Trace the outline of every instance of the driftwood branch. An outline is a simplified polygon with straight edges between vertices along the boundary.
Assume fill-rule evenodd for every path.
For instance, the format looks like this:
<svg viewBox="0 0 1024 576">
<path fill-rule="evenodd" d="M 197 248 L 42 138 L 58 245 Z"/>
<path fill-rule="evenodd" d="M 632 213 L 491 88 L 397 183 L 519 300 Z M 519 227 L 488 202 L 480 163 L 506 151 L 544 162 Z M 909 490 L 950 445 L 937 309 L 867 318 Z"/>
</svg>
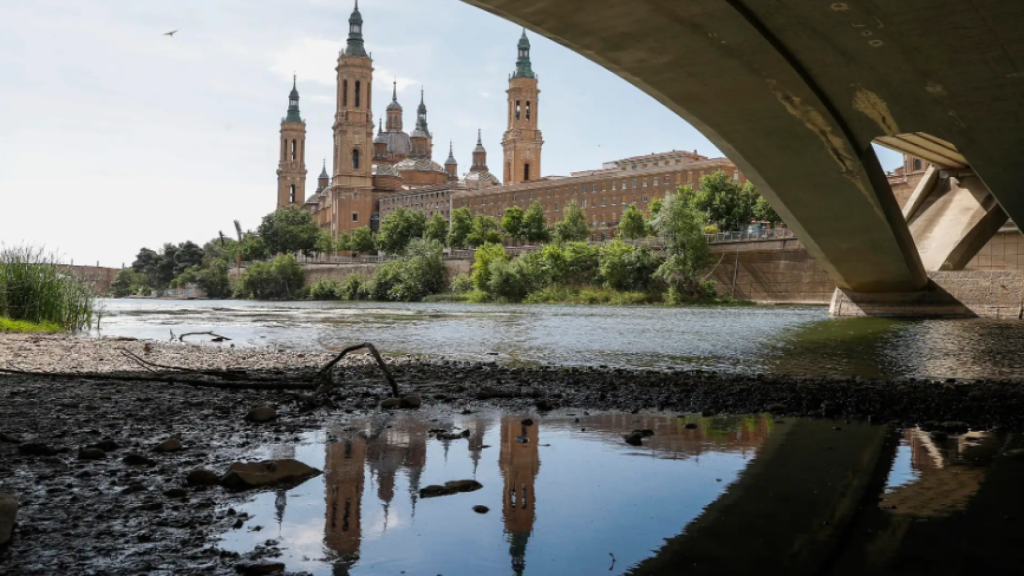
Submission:
<svg viewBox="0 0 1024 576">
<path fill-rule="evenodd" d="M 230 341 L 232 339 L 227 337 L 216 334 L 211 331 L 207 331 L 203 332 L 193 332 L 181 334 L 178 338 L 179 342 L 183 342 L 185 337 L 190 336 L 206 335 L 212 337 L 214 342 Z"/>
<path fill-rule="evenodd" d="M 397 383 L 383 359 L 375 347 L 369 342 L 364 343 L 347 347 L 340 352 L 339 355 L 325 365 L 318 373 L 318 377 L 327 387 L 333 387 L 332 371 L 335 365 L 350 353 L 364 348 L 369 350 L 388 382 L 395 398 L 400 395 Z"/>
</svg>

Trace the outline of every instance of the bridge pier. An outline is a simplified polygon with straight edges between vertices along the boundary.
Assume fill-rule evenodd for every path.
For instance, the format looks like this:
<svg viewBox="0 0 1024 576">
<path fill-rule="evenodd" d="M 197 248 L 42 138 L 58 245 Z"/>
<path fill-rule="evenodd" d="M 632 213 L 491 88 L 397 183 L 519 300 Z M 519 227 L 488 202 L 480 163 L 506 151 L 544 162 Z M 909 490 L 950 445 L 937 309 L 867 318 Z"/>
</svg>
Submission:
<svg viewBox="0 0 1024 576">
<path fill-rule="evenodd" d="M 1018 319 L 1024 318 L 1024 270 L 991 271 L 981 270 L 963 271 L 941 271 L 929 272 L 930 280 L 926 289 L 912 292 L 866 293 L 836 289 L 830 307 L 830 315 L 838 317 L 854 317 L 858 316 L 920 318 L 928 317 Z"/>
</svg>

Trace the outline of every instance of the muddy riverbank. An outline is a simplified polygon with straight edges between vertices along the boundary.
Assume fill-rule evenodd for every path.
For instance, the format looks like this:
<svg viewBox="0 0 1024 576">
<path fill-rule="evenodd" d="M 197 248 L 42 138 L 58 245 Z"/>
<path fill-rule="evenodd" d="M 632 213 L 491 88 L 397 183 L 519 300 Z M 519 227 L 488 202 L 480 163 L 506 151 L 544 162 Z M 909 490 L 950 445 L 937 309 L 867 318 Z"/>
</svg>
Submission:
<svg viewBox="0 0 1024 576">
<path fill-rule="evenodd" d="M 0 367 L 56 371 L 77 370 L 96 374 L 77 380 L 0 375 L 0 492 L 13 493 L 20 501 L 19 523 L 11 546 L 0 554 L 0 572 L 7 574 L 232 574 L 239 563 L 263 561 L 276 555 L 273 539 L 243 557 L 219 549 L 217 537 L 240 522 L 230 509 L 246 497 L 217 487 L 188 487 L 185 478 L 191 470 L 206 469 L 221 475 L 232 462 L 250 460 L 261 446 L 297 441 L 301 434 L 381 411 L 380 404 L 390 393 L 368 356 L 357 356 L 340 364 L 337 376 L 343 385 L 311 406 L 287 392 L 198 388 L 178 384 L 110 381 L 102 373 L 140 371 L 118 353 L 123 347 L 160 364 L 209 368 L 243 368 L 288 380 L 290 374 L 305 374 L 323 364 L 331 355 L 133 341 L 83 340 L 62 337 L 0 336 Z M 772 413 L 775 419 L 797 416 L 828 417 L 841 429 L 845 420 L 868 420 L 900 427 L 918 425 L 941 434 L 956 434 L 966 428 L 1024 430 L 1024 388 L 1009 381 L 894 381 L 838 380 L 734 375 L 697 371 L 666 371 L 505 365 L 403 357 L 388 358 L 403 394 L 421 399 L 420 411 L 438 419 L 496 408 L 531 414 L 541 422 L 546 416 L 603 411 L 724 414 Z M 245 421 L 246 414 L 257 405 L 273 405 L 279 418 L 261 425 Z M 181 439 L 182 451 L 156 452 L 153 447 L 173 437 Z M 94 459 L 83 458 L 80 451 L 93 445 L 111 448 Z M 260 523 L 243 520 L 238 530 L 255 531 Z"/>
</svg>

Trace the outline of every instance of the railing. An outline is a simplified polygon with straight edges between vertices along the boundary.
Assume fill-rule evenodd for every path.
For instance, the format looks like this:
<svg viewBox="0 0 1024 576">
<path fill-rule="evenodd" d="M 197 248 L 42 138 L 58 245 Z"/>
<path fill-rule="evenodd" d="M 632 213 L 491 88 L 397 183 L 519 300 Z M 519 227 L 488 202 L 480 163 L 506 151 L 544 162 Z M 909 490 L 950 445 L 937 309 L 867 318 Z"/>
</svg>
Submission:
<svg viewBox="0 0 1024 576">
<path fill-rule="evenodd" d="M 767 241 L 787 239 L 795 239 L 796 237 L 792 230 L 787 228 L 774 228 L 752 231 L 737 231 L 720 233 L 706 236 L 710 244 L 753 241 Z"/>
</svg>

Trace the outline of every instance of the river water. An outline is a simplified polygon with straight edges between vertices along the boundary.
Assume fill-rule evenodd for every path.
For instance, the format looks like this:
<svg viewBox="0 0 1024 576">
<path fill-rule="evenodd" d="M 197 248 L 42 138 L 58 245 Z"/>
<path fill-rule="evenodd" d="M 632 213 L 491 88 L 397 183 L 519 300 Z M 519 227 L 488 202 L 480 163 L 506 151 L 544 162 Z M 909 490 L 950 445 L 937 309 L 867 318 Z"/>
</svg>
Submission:
<svg viewBox="0 0 1024 576">
<path fill-rule="evenodd" d="M 355 342 L 371 341 L 383 351 L 464 360 L 652 368 L 695 368 L 750 373 L 876 378 L 922 377 L 935 378 L 991 378 L 1018 379 L 1024 377 L 1024 322 L 1017 321 L 975 320 L 903 320 L 829 317 L 824 307 L 619 307 L 595 306 L 353 303 L 142 300 L 104 300 L 102 325 L 96 334 L 169 340 L 171 332 L 212 331 L 231 338 L 235 345 L 297 350 L 334 350 Z"/>
</svg>

